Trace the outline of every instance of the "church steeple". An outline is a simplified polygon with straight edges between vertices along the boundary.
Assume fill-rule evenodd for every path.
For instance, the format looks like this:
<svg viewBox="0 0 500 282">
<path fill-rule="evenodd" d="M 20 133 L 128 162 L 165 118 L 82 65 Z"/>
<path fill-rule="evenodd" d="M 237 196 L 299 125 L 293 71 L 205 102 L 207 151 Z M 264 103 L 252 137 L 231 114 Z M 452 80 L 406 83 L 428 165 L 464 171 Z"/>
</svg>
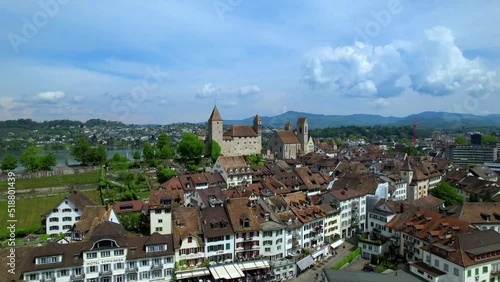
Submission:
<svg viewBox="0 0 500 282">
<path fill-rule="evenodd" d="M 210 122 L 211 121 L 222 121 L 222 118 L 217 108 L 217 106 L 214 106 L 213 110 L 210 117 L 208 121 Z"/>
</svg>

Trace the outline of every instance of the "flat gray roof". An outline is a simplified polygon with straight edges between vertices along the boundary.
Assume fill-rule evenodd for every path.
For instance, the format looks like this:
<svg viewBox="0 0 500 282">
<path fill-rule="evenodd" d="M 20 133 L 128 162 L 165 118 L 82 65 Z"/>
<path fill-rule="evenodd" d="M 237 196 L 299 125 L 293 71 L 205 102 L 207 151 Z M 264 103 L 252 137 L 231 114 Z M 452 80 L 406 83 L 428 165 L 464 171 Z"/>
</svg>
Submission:
<svg viewBox="0 0 500 282">
<path fill-rule="evenodd" d="M 366 272 L 358 271 L 360 272 L 328 269 L 324 269 L 328 281 L 331 282 L 389 282 L 387 281 L 396 282 L 421 282 L 425 280 L 410 273 L 409 270 L 399 270 L 391 273 L 385 274 L 370 272 Z"/>
</svg>

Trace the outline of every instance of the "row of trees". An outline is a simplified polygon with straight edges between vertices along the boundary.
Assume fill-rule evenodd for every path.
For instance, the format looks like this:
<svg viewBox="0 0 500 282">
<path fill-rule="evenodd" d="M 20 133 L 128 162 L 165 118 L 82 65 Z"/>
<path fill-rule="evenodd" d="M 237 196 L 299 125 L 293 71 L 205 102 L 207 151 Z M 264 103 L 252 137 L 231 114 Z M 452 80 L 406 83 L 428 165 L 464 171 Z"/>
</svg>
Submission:
<svg viewBox="0 0 500 282">
<path fill-rule="evenodd" d="M 30 143 L 26 149 L 22 151 L 21 156 L 20 154 L 19 162 L 23 165 L 26 172 L 30 172 L 40 170 L 49 170 L 56 165 L 56 157 L 54 153 L 42 154 L 41 155 L 42 149 L 35 146 L 34 143 Z M 2 171 L 12 170 L 18 167 L 18 161 L 16 157 L 11 153 L 7 153 L 4 157 L 2 161 L 1 166 Z"/>
<path fill-rule="evenodd" d="M 486 134 L 482 136 L 482 143 L 485 144 L 492 143 L 496 143 L 500 142 L 500 137 L 494 135 L 488 134 Z M 462 135 L 459 135 L 454 138 L 455 143 L 459 145 L 462 145 L 469 144 L 470 140 L 466 137 Z"/>
</svg>

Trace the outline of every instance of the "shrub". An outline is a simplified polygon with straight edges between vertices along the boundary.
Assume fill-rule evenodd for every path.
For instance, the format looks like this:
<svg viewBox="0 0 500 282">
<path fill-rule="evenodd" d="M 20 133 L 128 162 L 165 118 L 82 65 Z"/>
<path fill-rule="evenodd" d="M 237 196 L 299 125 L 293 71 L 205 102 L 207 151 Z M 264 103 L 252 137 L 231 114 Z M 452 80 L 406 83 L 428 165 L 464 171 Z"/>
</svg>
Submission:
<svg viewBox="0 0 500 282">
<path fill-rule="evenodd" d="M 361 248 L 358 248 L 352 252 L 333 267 L 333 269 L 337 270 L 341 268 L 346 264 L 352 262 L 356 257 L 360 255 L 361 251 Z"/>
</svg>

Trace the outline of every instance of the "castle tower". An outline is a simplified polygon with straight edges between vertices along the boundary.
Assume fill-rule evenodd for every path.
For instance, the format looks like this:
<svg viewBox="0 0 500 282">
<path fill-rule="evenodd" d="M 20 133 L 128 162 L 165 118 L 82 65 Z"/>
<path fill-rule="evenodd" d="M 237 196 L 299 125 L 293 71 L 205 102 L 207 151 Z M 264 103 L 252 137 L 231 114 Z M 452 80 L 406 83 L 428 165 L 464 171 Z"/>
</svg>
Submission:
<svg viewBox="0 0 500 282">
<path fill-rule="evenodd" d="M 260 116 L 257 114 L 254 119 L 253 122 L 253 128 L 258 135 L 259 136 L 263 135 L 262 134 L 262 122 Z"/>
<path fill-rule="evenodd" d="M 215 105 L 208 121 L 208 127 L 207 148 L 207 152 L 210 153 L 210 149 L 211 141 L 213 140 L 217 142 L 222 148 L 223 144 L 223 121 L 218 110 L 216 106 Z"/>
<path fill-rule="evenodd" d="M 308 131 L 308 125 L 307 118 L 303 117 L 300 117 L 297 122 L 297 136 L 300 140 L 301 148 L 304 152 L 305 154 L 309 153 L 308 150 L 308 144 L 309 140 Z"/>
</svg>

